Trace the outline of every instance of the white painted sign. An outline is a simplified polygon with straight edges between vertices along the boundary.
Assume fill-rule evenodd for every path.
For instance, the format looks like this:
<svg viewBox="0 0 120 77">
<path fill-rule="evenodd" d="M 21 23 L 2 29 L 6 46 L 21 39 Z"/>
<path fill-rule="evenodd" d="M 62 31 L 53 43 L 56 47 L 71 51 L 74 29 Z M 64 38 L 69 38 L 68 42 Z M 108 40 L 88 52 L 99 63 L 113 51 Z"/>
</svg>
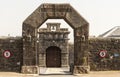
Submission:
<svg viewBox="0 0 120 77">
<path fill-rule="evenodd" d="M 5 58 L 9 58 L 11 56 L 11 52 L 7 50 L 5 51 L 4 51 L 3 55 Z"/>
<path fill-rule="evenodd" d="M 104 58 L 106 56 L 107 52 L 108 51 L 103 50 L 99 52 L 100 57 Z"/>
</svg>

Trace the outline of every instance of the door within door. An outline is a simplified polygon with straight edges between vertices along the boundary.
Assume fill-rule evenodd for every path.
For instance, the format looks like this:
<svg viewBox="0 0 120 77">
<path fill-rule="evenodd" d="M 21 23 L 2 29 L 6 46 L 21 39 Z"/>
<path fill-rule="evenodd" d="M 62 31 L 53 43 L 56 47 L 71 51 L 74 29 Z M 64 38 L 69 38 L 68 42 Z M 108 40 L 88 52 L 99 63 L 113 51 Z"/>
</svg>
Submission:
<svg viewBox="0 0 120 77">
<path fill-rule="evenodd" d="M 61 67 L 61 52 L 60 48 L 53 46 L 52 46 L 46 49 L 46 66 L 49 67 Z"/>
</svg>

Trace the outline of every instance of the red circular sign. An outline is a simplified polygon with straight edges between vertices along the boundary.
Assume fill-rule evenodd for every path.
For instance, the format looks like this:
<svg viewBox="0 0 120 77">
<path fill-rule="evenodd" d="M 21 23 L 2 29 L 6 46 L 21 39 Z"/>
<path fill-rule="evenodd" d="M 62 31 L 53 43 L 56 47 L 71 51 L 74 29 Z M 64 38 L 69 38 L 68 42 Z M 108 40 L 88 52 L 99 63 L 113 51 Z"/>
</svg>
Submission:
<svg viewBox="0 0 120 77">
<path fill-rule="evenodd" d="M 99 52 L 99 56 L 103 58 L 106 56 L 107 52 L 108 51 L 103 50 Z"/>
<path fill-rule="evenodd" d="M 11 56 L 11 52 L 7 50 L 3 52 L 3 56 L 6 58 L 12 57 Z"/>
</svg>

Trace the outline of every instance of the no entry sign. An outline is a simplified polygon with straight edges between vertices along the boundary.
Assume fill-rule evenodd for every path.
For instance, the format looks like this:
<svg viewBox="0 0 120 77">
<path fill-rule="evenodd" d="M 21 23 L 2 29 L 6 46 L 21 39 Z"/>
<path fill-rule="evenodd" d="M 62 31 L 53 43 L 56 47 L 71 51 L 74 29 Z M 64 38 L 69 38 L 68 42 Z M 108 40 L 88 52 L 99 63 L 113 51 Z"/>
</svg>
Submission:
<svg viewBox="0 0 120 77">
<path fill-rule="evenodd" d="M 11 56 L 11 52 L 7 50 L 3 52 L 3 56 L 6 58 L 12 57 Z"/>
<path fill-rule="evenodd" d="M 106 56 L 107 52 L 106 50 L 103 50 L 99 52 L 99 56 L 103 58 Z"/>
</svg>

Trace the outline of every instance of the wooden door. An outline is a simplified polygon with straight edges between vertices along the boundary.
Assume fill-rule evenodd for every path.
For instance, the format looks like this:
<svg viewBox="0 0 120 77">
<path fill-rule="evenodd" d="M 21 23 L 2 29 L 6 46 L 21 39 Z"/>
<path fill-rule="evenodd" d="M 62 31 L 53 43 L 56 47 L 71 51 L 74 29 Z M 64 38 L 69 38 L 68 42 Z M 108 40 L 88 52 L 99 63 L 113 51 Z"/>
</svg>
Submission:
<svg viewBox="0 0 120 77">
<path fill-rule="evenodd" d="M 49 67 L 60 67 L 61 65 L 61 52 L 60 48 L 54 46 L 50 46 L 52 47 L 47 48 L 46 53 L 46 66 Z"/>
</svg>

